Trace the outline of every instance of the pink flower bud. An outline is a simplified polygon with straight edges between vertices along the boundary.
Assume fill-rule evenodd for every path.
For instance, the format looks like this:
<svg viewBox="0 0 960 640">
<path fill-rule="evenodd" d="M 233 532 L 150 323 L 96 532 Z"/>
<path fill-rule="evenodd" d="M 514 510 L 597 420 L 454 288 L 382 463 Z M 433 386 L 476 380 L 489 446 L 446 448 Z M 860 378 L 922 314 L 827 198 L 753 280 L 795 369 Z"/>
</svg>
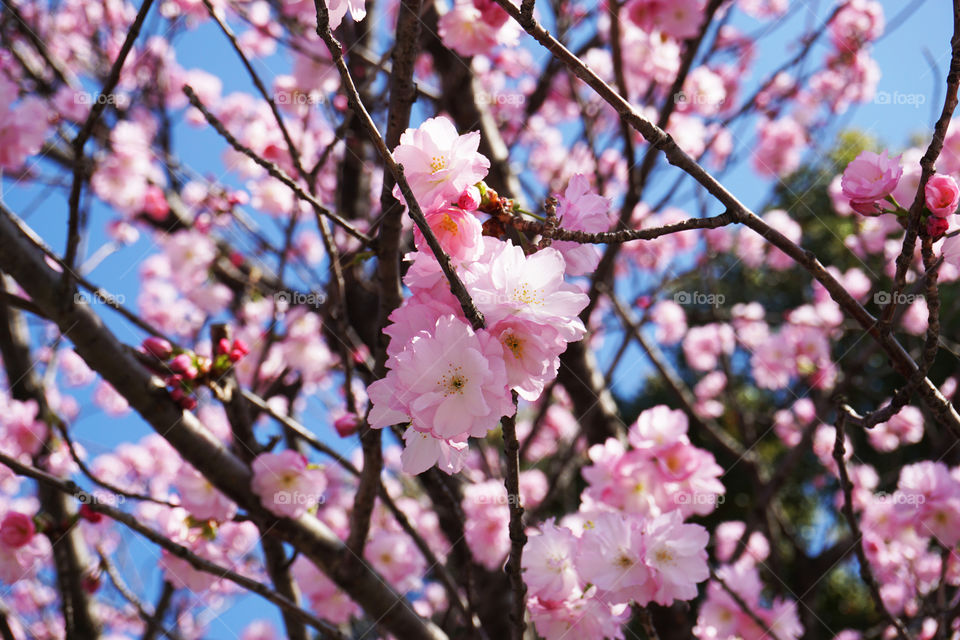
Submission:
<svg viewBox="0 0 960 640">
<path fill-rule="evenodd" d="M 184 396 L 179 402 L 180 406 L 187 411 L 191 411 L 197 407 L 197 403 L 196 399 L 190 396 Z"/>
<path fill-rule="evenodd" d="M 229 194 L 228 199 L 230 204 L 233 205 L 238 204 L 242 205 L 246 205 L 249 201 L 249 196 L 246 192 L 242 191 L 234 191 Z"/>
<path fill-rule="evenodd" d="M 954 213 L 960 203 L 960 190 L 955 179 L 951 176 L 937 173 L 929 179 L 925 187 L 925 194 L 926 206 L 934 216 L 945 217 Z"/>
<path fill-rule="evenodd" d="M 155 336 L 151 336 L 143 340 L 142 345 L 143 350 L 161 360 L 167 360 L 172 354 L 172 345 L 166 340 Z"/>
<path fill-rule="evenodd" d="M 334 428 L 341 437 L 346 437 L 351 435 L 357 431 L 360 421 L 358 416 L 353 413 L 347 413 L 334 420 Z"/>
<path fill-rule="evenodd" d="M 91 523 L 96 524 L 103 520 L 103 516 L 100 512 L 93 511 L 91 507 L 87 504 L 81 504 L 78 514 L 81 518 Z"/>
<path fill-rule="evenodd" d="M 176 356 L 170 363 L 170 367 L 174 372 L 182 374 L 187 379 L 192 379 L 196 378 L 198 372 L 196 367 L 193 362 L 192 358 L 187 353 L 183 353 Z"/>
<path fill-rule="evenodd" d="M 184 392 L 181 388 L 177 387 L 172 389 L 170 393 L 171 398 L 176 402 L 180 402 L 184 396 Z"/>
<path fill-rule="evenodd" d="M 218 342 L 218 354 L 229 354 L 231 349 L 230 348 L 230 344 L 229 340 L 225 338 L 221 338 Z"/>
<path fill-rule="evenodd" d="M 229 354 L 229 358 L 232 362 L 236 362 L 240 360 L 245 356 L 249 354 L 249 348 L 243 340 L 239 339 L 235 339 Z"/>
<path fill-rule="evenodd" d="M 932 216 L 927 219 L 927 232 L 931 239 L 936 240 L 940 238 L 949 229 L 949 223 L 946 218 Z"/>
<path fill-rule="evenodd" d="M 10 548 L 19 548 L 29 543 L 36 532 L 36 528 L 32 518 L 25 514 L 14 511 L 9 511 L 0 523 L 0 544 Z"/>
<path fill-rule="evenodd" d="M 144 197 L 143 210 L 146 215 L 155 220 L 160 221 L 164 220 L 167 216 L 169 212 L 169 205 L 161 188 L 155 185 L 151 185 L 147 187 Z"/>
<path fill-rule="evenodd" d="M 458 206 L 465 211 L 475 211 L 479 206 L 481 202 L 481 197 L 479 189 L 475 186 L 472 185 L 467 187 L 460 196 L 458 202 Z"/>
</svg>

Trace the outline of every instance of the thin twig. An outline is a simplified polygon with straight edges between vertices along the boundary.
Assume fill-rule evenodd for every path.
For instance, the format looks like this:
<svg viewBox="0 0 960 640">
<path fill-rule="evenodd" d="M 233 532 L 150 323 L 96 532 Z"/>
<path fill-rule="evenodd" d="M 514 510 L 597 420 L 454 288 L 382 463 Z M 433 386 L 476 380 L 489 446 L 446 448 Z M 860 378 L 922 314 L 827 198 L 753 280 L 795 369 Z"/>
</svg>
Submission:
<svg viewBox="0 0 960 640">
<path fill-rule="evenodd" d="M 509 509 L 509 536 L 511 543 L 509 557 L 504 569 L 509 577 L 514 597 L 512 614 L 516 640 L 522 640 L 526 626 L 525 620 L 526 602 L 526 587 L 521 574 L 522 555 L 527 539 L 523 522 L 524 507 L 522 506 L 519 485 L 519 445 L 516 432 L 516 412 L 513 416 L 505 417 L 501 420 L 505 459 L 504 481 Z M 514 407 L 517 402 L 517 393 L 513 392 Z"/>
<path fill-rule="evenodd" d="M 946 82 L 947 87 L 943 107 L 927 149 L 920 161 L 921 173 L 916 194 L 909 210 L 906 230 L 901 251 L 896 260 L 896 270 L 893 289 L 890 301 L 884 308 L 881 315 L 879 326 L 881 333 L 888 333 L 902 293 L 906 286 L 906 274 L 913 260 L 916 240 L 921 231 L 921 221 L 925 198 L 925 187 L 929 178 L 935 173 L 935 164 L 942 150 L 953 113 L 958 103 L 958 88 L 960 88 L 960 0 L 954 0 L 953 5 L 954 28 L 951 43 L 952 54 Z"/>
<path fill-rule="evenodd" d="M 112 563 L 102 547 L 98 546 L 97 551 L 100 559 L 100 563 L 114 587 L 137 611 L 139 616 L 147 623 L 156 627 L 165 636 L 171 640 L 180 640 L 181 636 L 174 631 L 167 628 L 157 616 L 136 595 L 125 583 L 116 566 Z"/>
<path fill-rule="evenodd" d="M 452 292 L 460 304 L 465 316 L 476 330 L 484 326 L 483 316 L 476 307 L 460 277 L 456 272 L 449 257 L 441 246 L 434 233 L 427 223 L 422 210 L 413 193 L 404 175 L 402 166 L 396 162 L 366 108 L 360 98 L 354 81 L 344 60 L 342 47 L 330 30 L 329 13 L 326 3 L 321 0 L 314 0 L 317 14 L 317 33 L 325 43 L 339 72 L 343 89 L 355 114 L 373 142 L 386 166 L 396 181 L 405 200 L 411 217 L 432 251 L 449 283 Z"/>
<path fill-rule="evenodd" d="M 72 143 L 75 158 L 79 159 L 84 157 L 84 147 L 102 113 L 112 101 L 100 98 L 109 97 L 119 83 L 121 72 L 127 57 L 139 34 L 153 0 L 144 0 L 132 24 L 112 66 L 97 100 L 93 101 L 90 113 Z M 84 181 L 84 163 L 79 161 L 75 164 L 71 189 L 68 201 L 69 210 L 67 247 L 64 259 L 65 264 L 64 279 L 65 290 L 71 290 L 74 276 L 73 271 L 80 239 L 79 224 L 81 191 Z"/>
<path fill-rule="evenodd" d="M 372 245 L 372 239 L 343 218 L 324 207 L 314 196 L 308 193 L 299 185 L 281 168 L 274 163 L 263 158 L 238 141 L 199 99 L 190 85 L 185 85 L 181 88 L 192 105 L 200 111 L 210 125 L 236 150 L 241 152 L 267 171 L 269 175 L 277 179 L 291 189 L 297 197 L 318 209 L 327 217 L 339 225 L 349 234 L 366 245 Z"/>
<path fill-rule="evenodd" d="M 838 469 L 840 482 L 844 498 L 842 512 L 851 530 L 853 537 L 861 578 L 865 583 L 878 610 L 896 629 L 901 640 L 914 640 L 903 621 L 888 610 L 883 601 L 878 582 L 875 577 L 863 547 L 863 534 L 853 510 L 852 487 L 849 477 L 844 457 L 845 451 L 845 426 L 847 418 L 856 415 L 847 412 L 846 407 L 841 406 L 838 411 L 838 416 L 836 424 L 836 435 L 833 453 Z"/>
</svg>

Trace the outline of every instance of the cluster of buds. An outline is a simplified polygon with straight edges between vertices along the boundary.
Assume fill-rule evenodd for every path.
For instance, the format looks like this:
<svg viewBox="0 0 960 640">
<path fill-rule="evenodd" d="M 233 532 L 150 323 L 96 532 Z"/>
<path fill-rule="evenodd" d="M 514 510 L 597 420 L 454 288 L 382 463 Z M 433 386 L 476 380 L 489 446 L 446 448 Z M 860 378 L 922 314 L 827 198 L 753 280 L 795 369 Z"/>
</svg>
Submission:
<svg viewBox="0 0 960 640">
<path fill-rule="evenodd" d="M 898 202 L 894 195 L 903 176 L 903 168 L 900 164 L 900 157 L 890 158 L 886 151 L 880 154 L 864 150 L 845 169 L 841 179 L 842 192 L 849 200 L 851 208 L 862 215 L 873 216 L 889 213 L 897 215 L 901 225 L 906 226 L 908 210 Z M 950 228 L 953 215 L 960 204 L 960 186 L 952 176 L 937 173 L 930 177 L 924 186 L 924 208 L 922 212 L 926 234 L 935 241 L 943 236 Z"/>
<path fill-rule="evenodd" d="M 249 347 L 240 339 L 233 340 L 221 339 L 217 345 L 217 351 L 214 359 L 186 350 L 173 347 L 168 341 L 158 337 L 152 336 L 145 339 L 141 345 L 143 351 L 157 360 L 150 365 L 156 372 L 164 374 L 164 382 L 172 398 L 186 411 L 196 409 L 197 401 L 194 393 L 195 389 L 222 375 L 236 363 L 249 353 Z"/>
<path fill-rule="evenodd" d="M 230 363 L 236 363 L 249 353 L 249 349 L 243 340 L 235 339 L 231 342 L 226 338 L 221 338 L 218 343 L 218 357 L 225 356 Z"/>
<path fill-rule="evenodd" d="M 934 241 L 944 235 L 950 227 L 950 219 L 957 209 L 960 202 L 960 190 L 955 179 L 951 176 L 938 173 L 929 178 L 925 186 L 925 204 L 930 214 L 927 220 L 927 233 Z"/>
</svg>

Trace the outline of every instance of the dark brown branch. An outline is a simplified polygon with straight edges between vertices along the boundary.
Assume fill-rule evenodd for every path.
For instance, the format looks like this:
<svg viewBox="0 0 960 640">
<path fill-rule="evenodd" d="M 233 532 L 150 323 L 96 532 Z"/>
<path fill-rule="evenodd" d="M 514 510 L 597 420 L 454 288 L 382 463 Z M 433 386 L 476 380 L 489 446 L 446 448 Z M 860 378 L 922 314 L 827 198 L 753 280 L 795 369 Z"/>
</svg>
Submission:
<svg viewBox="0 0 960 640">
<path fill-rule="evenodd" d="M 254 435 L 250 406 L 241 391 L 241 387 L 232 365 L 216 382 L 216 392 L 224 407 L 227 418 L 232 430 L 235 449 L 240 458 L 249 464 L 263 450 Z M 290 602 L 298 603 L 298 593 L 296 585 L 290 573 L 283 544 L 279 539 L 267 536 L 269 525 L 257 524 L 260 531 L 260 542 L 264 555 L 264 563 L 276 591 Z M 308 640 L 306 625 L 298 616 L 288 611 L 280 610 L 287 635 L 292 640 Z M 215 353 L 221 340 L 232 341 L 232 336 L 229 327 L 224 324 L 213 324 L 211 328 L 211 342 Z"/>
<path fill-rule="evenodd" d="M 611 289 L 606 289 L 606 293 L 629 335 L 638 342 L 669 387 L 681 402 L 689 418 L 699 427 L 706 432 L 737 460 L 743 459 L 753 467 L 756 463 L 756 457 L 713 421 L 701 418 L 696 411 L 696 398 L 677 373 L 657 345 L 647 340 L 643 335 L 636 321 Z"/>
<path fill-rule="evenodd" d="M 256 518 L 276 522 L 271 533 L 295 546 L 373 617 L 379 620 L 379 626 L 397 636 L 417 640 L 435 640 L 446 637 L 436 626 L 418 616 L 396 592 L 371 568 L 362 566 L 349 577 L 338 576 L 333 569 L 346 549 L 341 541 L 324 525 L 314 517 L 306 515 L 296 520 L 275 518 L 266 511 L 250 488 L 251 471 L 202 425 L 194 414 L 184 411 L 170 398 L 161 381 L 139 364 L 87 305 L 70 303 L 65 305 L 56 286 L 59 276 L 45 263 L 42 253 L 19 231 L 12 214 L 0 203 L 0 267 L 9 273 L 25 288 L 36 304 L 53 318 L 63 332 L 73 343 L 78 354 L 123 396 L 140 415 L 218 489 Z"/>
<path fill-rule="evenodd" d="M 778 636 L 767 625 L 752 609 L 737 592 L 732 589 L 711 567 L 711 578 L 721 586 L 728 595 L 734 600 L 737 605 L 760 629 L 764 631 L 764 635 L 768 636 L 774 640 L 779 640 Z"/>
<path fill-rule="evenodd" d="M 71 481 L 65 481 L 39 469 L 25 465 L 0 452 L 0 463 L 6 466 L 19 475 L 31 478 L 64 494 L 74 496 L 89 506 L 92 511 L 102 514 L 122 524 L 156 544 L 173 555 L 188 562 L 193 568 L 213 575 L 220 579 L 226 579 L 246 590 L 257 594 L 309 624 L 326 637 L 338 640 L 347 640 L 338 630 L 309 612 L 298 607 L 293 603 L 261 583 L 208 560 L 195 554 L 185 547 L 144 525 L 133 515 L 97 501 L 94 497 L 81 489 Z"/>
<path fill-rule="evenodd" d="M 583 244 L 608 244 L 621 243 L 638 240 L 650 240 L 674 233 L 697 229 L 713 229 L 729 225 L 737 222 L 736 217 L 729 211 L 716 216 L 704 218 L 692 218 L 663 226 L 644 229 L 625 229 L 617 231 L 592 233 L 566 229 L 559 227 L 552 229 L 544 222 L 515 218 L 509 222 L 520 231 L 542 235 L 546 239 L 561 241 L 571 241 Z"/>
<path fill-rule="evenodd" d="M 87 546 L 79 530 L 73 529 L 60 535 L 51 535 L 50 539 L 64 623 L 67 633 L 87 637 L 99 636 L 101 627 L 89 595 L 83 587 L 83 577 L 92 568 Z M 49 427 L 61 421 L 48 404 L 43 383 L 35 367 L 36 361 L 30 351 L 27 329 L 22 317 L 17 311 L 0 302 L 0 353 L 12 397 L 18 400 L 36 402 L 39 416 Z M 37 493 L 42 508 L 56 522 L 68 521 L 75 512 L 66 496 L 39 485 Z M 48 431 L 43 448 L 34 458 L 34 464 L 45 466 L 53 433 Z M 0 281 L 0 288 L 7 289 L 6 282 Z"/>
<path fill-rule="evenodd" d="M 513 608 L 511 615 L 513 621 L 516 640 L 523 640 L 526 625 L 525 621 L 526 603 L 526 587 L 521 574 L 522 553 L 527 540 L 523 522 L 524 507 L 522 506 L 519 485 L 519 446 L 516 430 L 516 420 L 515 415 L 501 419 L 505 455 L 504 470 L 504 479 L 510 516 L 508 528 L 511 546 L 508 560 L 505 567 L 513 592 Z M 515 407 L 518 396 L 513 392 Z"/>
<path fill-rule="evenodd" d="M 952 2 L 954 26 L 951 47 L 952 52 L 949 70 L 946 81 L 947 87 L 943 107 L 927 149 L 920 161 L 921 173 L 917 191 L 908 213 L 907 226 L 901 251 L 896 260 L 896 270 L 891 301 L 884 307 L 879 324 L 880 332 L 885 334 L 890 331 L 892 321 L 902 293 L 906 286 L 906 274 L 914 258 L 914 248 L 920 230 L 922 213 L 924 209 L 926 184 L 935 171 L 935 164 L 942 150 L 947 131 L 958 102 L 958 88 L 960 88 L 960 0 Z"/>
<path fill-rule="evenodd" d="M 836 435 L 833 456 L 838 468 L 840 482 L 844 498 L 842 512 L 851 530 L 854 542 L 861 578 L 865 583 L 878 610 L 896 630 L 901 640 L 914 640 L 903 621 L 889 611 L 884 604 L 878 583 L 874 575 L 870 564 L 863 548 L 863 534 L 853 510 L 852 489 L 844 457 L 845 451 L 845 426 L 847 418 L 856 416 L 852 412 L 848 412 L 846 406 L 841 406 L 838 411 L 838 416 L 836 424 Z"/>
<path fill-rule="evenodd" d="M 160 632 L 159 623 L 163 618 L 172 601 L 175 589 L 169 581 L 164 580 L 160 595 L 157 604 L 154 608 L 153 620 L 148 621 L 141 640 L 154 640 L 158 632 Z"/>
<path fill-rule="evenodd" d="M 69 198 L 68 242 L 64 260 L 66 267 L 63 276 L 66 290 L 72 291 L 73 271 L 80 239 L 79 223 L 81 190 L 85 179 L 82 162 L 77 162 L 74 167 L 73 180 Z M 98 98 L 110 97 L 119 82 L 122 68 L 139 34 L 153 0 L 144 0 L 132 24 L 112 66 Z M 98 99 L 93 102 L 90 113 L 72 143 L 75 158 L 82 158 L 84 154 L 84 147 L 90 136 L 102 113 L 112 101 L 107 99 Z"/>
</svg>

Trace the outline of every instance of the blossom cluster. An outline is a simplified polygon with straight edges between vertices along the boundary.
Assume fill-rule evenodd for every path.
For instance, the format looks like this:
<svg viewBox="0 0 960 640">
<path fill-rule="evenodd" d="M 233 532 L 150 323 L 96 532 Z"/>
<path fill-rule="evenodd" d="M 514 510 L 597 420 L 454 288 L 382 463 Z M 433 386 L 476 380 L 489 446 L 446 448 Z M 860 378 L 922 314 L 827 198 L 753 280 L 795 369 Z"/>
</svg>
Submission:
<svg viewBox="0 0 960 640">
<path fill-rule="evenodd" d="M 588 450 L 592 463 L 581 471 L 587 484 L 578 512 L 564 517 L 559 523 L 549 520 L 529 542 L 523 557 L 523 576 L 528 588 L 529 608 L 538 633 L 548 640 L 561 638 L 574 629 L 579 639 L 624 638 L 620 626 L 628 619 L 631 602 L 643 606 L 653 602 L 669 607 L 675 600 L 691 600 L 698 595 L 698 584 L 709 578 L 706 547 L 710 536 L 702 526 L 683 522 L 688 516 L 709 514 L 721 501 L 725 490 L 718 477 L 723 473 L 711 454 L 689 443 L 687 415 L 660 405 L 642 412 L 628 433 L 630 450 L 613 438 Z"/>
<path fill-rule="evenodd" d="M 421 234 L 416 233 L 417 250 L 406 257 L 412 263 L 403 281 L 412 294 L 390 315 L 391 324 L 383 331 L 390 336 L 386 377 L 369 385 L 371 427 L 378 428 L 410 423 L 405 434 L 404 469 L 417 474 L 435 465 L 451 474 L 462 468 L 468 437 L 485 437 L 503 416 L 512 416 L 516 410 L 511 392 L 529 401 L 536 400 L 559 369 L 559 357 L 569 342 L 580 340 L 586 329 L 577 314 L 587 305 L 587 296 L 563 278 L 568 272 L 566 254 L 579 274 L 598 256 L 582 256 L 576 247 L 545 248 L 530 254 L 511 242 L 484 234 L 477 207 L 487 189 L 482 183 L 490 162 L 478 152 L 479 132 L 459 136 L 451 120 L 438 116 L 403 134 L 394 155 L 404 165 L 406 178 L 427 222 L 485 320 L 484 328 L 473 328 L 452 293 L 437 260 Z M 574 181 L 563 200 L 570 222 L 592 224 L 604 199 L 588 193 L 583 181 Z"/>
<path fill-rule="evenodd" d="M 905 176 L 905 170 L 900 157 L 891 158 L 886 150 L 879 154 L 869 151 L 863 151 L 845 169 L 840 180 L 842 195 L 849 199 L 849 205 L 852 210 L 867 216 L 875 216 L 889 212 L 904 217 L 912 207 L 915 194 L 922 199 L 926 232 L 935 240 L 943 236 L 954 224 L 954 214 L 960 204 L 960 186 L 951 174 L 936 173 L 928 178 L 922 194 L 917 194 L 919 183 L 919 167 L 910 165 L 910 177 Z M 945 244 L 944 253 L 948 251 Z M 906 199 L 902 203 L 899 198 Z"/>
</svg>

